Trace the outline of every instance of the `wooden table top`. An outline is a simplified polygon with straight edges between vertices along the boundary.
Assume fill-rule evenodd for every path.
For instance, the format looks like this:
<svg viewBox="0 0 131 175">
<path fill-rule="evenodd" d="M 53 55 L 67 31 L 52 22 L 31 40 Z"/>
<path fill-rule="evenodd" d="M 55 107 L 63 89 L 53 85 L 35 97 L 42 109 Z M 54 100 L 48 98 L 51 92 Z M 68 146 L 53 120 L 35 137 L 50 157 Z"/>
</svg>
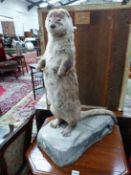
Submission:
<svg viewBox="0 0 131 175">
<path fill-rule="evenodd" d="M 54 164 L 46 154 L 37 147 L 36 141 L 33 142 L 30 147 L 27 151 L 26 153 L 26 157 L 28 160 L 33 175 L 71 175 L 71 171 L 74 170 L 80 171 L 80 175 L 123 175 L 128 174 L 128 168 L 124 151 L 121 137 L 119 129 L 120 128 L 116 125 L 114 128 L 112 133 L 106 136 L 100 141 L 90 147 L 76 162 L 71 165 L 61 168 Z"/>
</svg>

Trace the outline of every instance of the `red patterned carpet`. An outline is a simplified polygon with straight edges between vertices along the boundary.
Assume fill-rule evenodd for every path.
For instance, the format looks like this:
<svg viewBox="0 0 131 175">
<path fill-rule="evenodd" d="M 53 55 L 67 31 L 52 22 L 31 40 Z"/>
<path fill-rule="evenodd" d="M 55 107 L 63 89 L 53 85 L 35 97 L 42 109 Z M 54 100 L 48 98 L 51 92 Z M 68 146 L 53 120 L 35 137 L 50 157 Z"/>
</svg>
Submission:
<svg viewBox="0 0 131 175">
<path fill-rule="evenodd" d="M 24 97 L 32 91 L 32 87 L 30 74 L 28 74 L 24 76 L 19 77 L 16 81 L 16 78 L 11 75 L 7 75 L 4 80 L 4 81 L 1 80 L 1 76 L 0 79 L 0 107 L 2 114 L 2 115 L 6 113 L 8 111 L 15 105 Z M 36 63 L 37 59 L 37 55 L 36 51 L 31 51 L 33 52 L 28 52 L 24 54 L 27 65 L 28 65 L 32 63 Z"/>
<path fill-rule="evenodd" d="M 0 80 L 0 108 L 2 112 L 2 115 L 8 111 L 10 109 L 17 103 L 25 96 L 30 92 L 32 91 L 32 87 L 30 75 L 28 73 L 26 76 L 22 76 L 17 79 L 15 77 L 11 76 L 7 76 L 4 81 Z"/>
<path fill-rule="evenodd" d="M 0 96 L 4 94 L 6 91 L 1 85 L 0 88 Z"/>
<path fill-rule="evenodd" d="M 19 127 L 27 118 L 29 118 L 34 110 L 34 107 L 37 101 L 35 100 L 34 100 L 32 92 L 31 92 L 28 94 L 7 112 L 3 115 L 2 116 L 1 118 L 0 116 L 0 128 L 7 129 L 9 125 L 9 124 L 13 124 L 15 128 L 15 129 Z M 36 128 L 35 119 L 34 121 L 33 127 L 33 131 L 32 135 L 33 137 L 35 136 L 37 131 L 36 132 Z"/>
</svg>

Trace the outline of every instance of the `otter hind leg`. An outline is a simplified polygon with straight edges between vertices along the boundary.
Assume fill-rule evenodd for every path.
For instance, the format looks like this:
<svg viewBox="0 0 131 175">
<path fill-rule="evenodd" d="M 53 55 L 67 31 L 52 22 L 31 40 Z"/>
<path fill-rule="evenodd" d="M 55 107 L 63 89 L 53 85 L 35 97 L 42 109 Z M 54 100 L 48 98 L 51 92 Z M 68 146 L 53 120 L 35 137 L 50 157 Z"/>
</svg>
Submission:
<svg viewBox="0 0 131 175">
<path fill-rule="evenodd" d="M 63 136 L 68 137 L 70 136 L 72 129 L 76 126 L 76 122 L 71 122 L 71 123 L 67 125 L 67 127 L 63 129 L 62 134 Z"/>
</svg>

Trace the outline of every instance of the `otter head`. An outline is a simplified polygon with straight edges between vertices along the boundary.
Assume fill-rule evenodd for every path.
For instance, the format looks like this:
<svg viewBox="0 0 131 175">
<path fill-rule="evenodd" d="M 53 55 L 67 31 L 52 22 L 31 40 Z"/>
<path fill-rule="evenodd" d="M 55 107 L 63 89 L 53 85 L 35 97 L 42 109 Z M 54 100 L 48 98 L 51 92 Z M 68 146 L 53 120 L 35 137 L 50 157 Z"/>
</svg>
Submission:
<svg viewBox="0 0 131 175">
<path fill-rule="evenodd" d="M 67 35 L 71 32 L 72 34 L 73 30 L 73 25 L 72 20 L 70 16 L 70 15 L 67 10 L 63 9 L 55 9 L 51 10 L 48 14 L 46 18 L 45 25 L 46 28 L 48 33 L 52 34 L 53 36 L 60 37 Z"/>
</svg>

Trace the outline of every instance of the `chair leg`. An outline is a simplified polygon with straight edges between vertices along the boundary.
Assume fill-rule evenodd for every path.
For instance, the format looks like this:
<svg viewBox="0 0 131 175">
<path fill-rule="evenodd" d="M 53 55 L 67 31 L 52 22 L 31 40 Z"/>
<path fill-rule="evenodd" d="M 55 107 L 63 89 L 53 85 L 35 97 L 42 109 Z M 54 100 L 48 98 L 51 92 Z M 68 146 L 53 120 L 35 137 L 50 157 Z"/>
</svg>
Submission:
<svg viewBox="0 0 131 175">
<path fill-rule="evenodd" d="M 2 111 L 0 107 L 0 116 L 2 116 Z"/>
<path fill-rule="evenodd" d="M 24 74 L 24 66 L 22 58 L 21 60 L 21 65 L 23 76 Z"/>
<path fill-rule="evenodd" d="M 21 76 L 21 66 L 18 66 L 18 71 Z"/>
<path fill-rule="evenodd" d="M 3 82 L 4 80 L 4 72 L 2 70 L 1 74 Z"/>
<path fill-rule="evenodd" d="M 27 64 L 24 56 L 24 61 L 27 73 L 28 73 L 28 69 Z"/>
<path fill-rule="evenodd" d="M 17 70 L 16 71 L 15 69 L 14 74 L 16 78 L 17 79 L 18 79 Z"/>
<path fill-rule="evenodd" d="M 24 66 L 26 69 L 27 74 L 28 73 L 28 69 L 26 61 L 24 56 L 22 56 L 22 65 L 24 70 Z"/>
</svg>

